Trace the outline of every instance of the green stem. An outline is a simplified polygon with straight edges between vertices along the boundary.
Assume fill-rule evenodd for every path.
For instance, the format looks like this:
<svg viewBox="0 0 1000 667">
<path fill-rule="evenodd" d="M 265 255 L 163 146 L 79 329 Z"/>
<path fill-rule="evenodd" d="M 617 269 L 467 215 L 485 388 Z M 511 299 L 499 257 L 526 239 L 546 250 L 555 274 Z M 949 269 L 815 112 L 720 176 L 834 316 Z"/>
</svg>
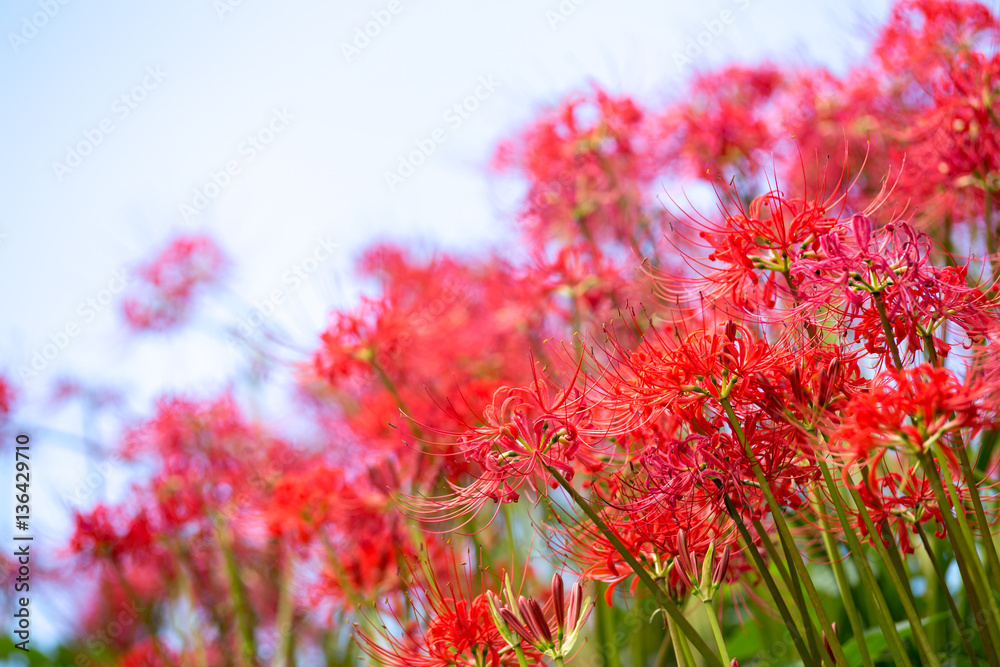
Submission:
<svg viewBox="0 0 1000 667">
<path fill-rule="evenodd" d="M 817 457 L 817 463 L 822 473 L 838 516 L 839 521 L 847 539 L 850 550 L 862 580 L 862 589 L 866 592 L 876 611 L 876 617 L 896 665 L 912 666 L 903 646 L 887 603 L 878 585 L 859 539 L 851 526 L 840 491 L 830 472 L 825 460 Z"/>
<path fill-rule="evenodd" d="M 819 518 L 821 526 L 821 537 L 832 567 L 834 574 L 851 626 L 863 667 L 874 667 L 864 635 L 864 628 L 854 601 L 852 591 L 843 566 L 837 544 L 833 537 L 831 525 L 823 509 L 818 493 L 814 504 L 815 512 Z"/>
<path fill-rule="evenodd" d="M 678 626 L 683 635 L 687 637 L 709 665 L 721 665 L 719 659 L 686 619 L 671 599 L 656 583 L 646 570 L 592 507 L 554 467 L 546 465 L 548 472 L 593 522 L 650 591 L 664 610 Z"/>
<path fill-rule="evenodd" d="M 675 624 L 668 621 L 668 626 L 670 631 L 670 635 L 674 649 L 675 657 L 678 667 L 689 667 L 682 648 L 679 634 L 680 634 Z"/>
<path fill-rule="evenodd" d="M 789 584 L 792 590 L 793 596 L 801 612 L 803 621 L 803 626 L 807 631 L 807 638 L 810 650 L 813 654 L 825 662 L 827 657 L 820 652 L 819 643 L 816 636 L 816 631 L 804 599 L 802 592 L 802 586 L 796 570 L 793 566 L 789 573 L 790 577 Z M 785 562 L 792 562 L 793 556 L 789 551 L 786 545 L 783 542 L 782 547 L 785 557 Z"/>
<path fill-rule="evenodd" d="M 940 584 L 939 590 L 942 591 L 953 619 L 959 632 L 965 650 L 970 659 L 971 667 L 978 667 L 978 662 L 971 644 L 965 624 L 947 585 L 944 574 L 935 554 L 934 549 L 920 523 L 915 523 L 915 528 L 936 574 Z"/>
<path fill-rule="evenodd" d="M 986 517 L 975 477 L 973 473 L 967 449 L 960 440 L 957 447 L 953 448 L 957 455 L 965 482 L 969 491 L 983 544 L 987 555 L 987 560 L 989 567 L 988 572 L 994 590 L 1000 591 L 1000 562 L 992 537 L 992 532 Z"/>
<path fill-rule="evenodd" d="M 902 370 L 903 365 L 892 328 L 891 323 L 888 318 L 880 291 L 872 294 L 872 295 L 884 332 L 888 344 L 892 355 L 896 370 Z"/>
<path fill-rule="evenodd" d="M 704 604 L 715 639 L 720 651 L 724 665 L 729 665 L 731 661 L 728 652 L 721 629 L 712 604 L 712 600 L 706 600 Z"/>
<path fill-rule="evenodd" d="M 881 533 L 874 526 L 866 507 L 857 490 L 852 487 L 850 491 L 854 499 L 856 508 L 872 538 L 872 542 L 883 563 L 892 583 L 898 594 L 911 628 L 915 642 L 925 662 L 933 667 L 941 667 L 922 625 L 921 620 L 914 607 L 912 592 L 909 587 L 909 582 L 904 573 L 901 579 L 901 565 L 893 561 L 892 557 L 882 541 Z"/>
<path fill-rule="evenodd" d="M 513 648 L 518 660 L 519 667 L 528 667 L 527 661 L 522 649 L 521 649 L 520 645 L 514 645 Z"/>
<path fill-rule="evenodd" d="M 664 662 L 666 658 L 667 651 L 672 643 L 672 637 L 668 627 L 668 632 L 665 633 L 651 667 L 665 667 Z"/>
<path fill-rule="evenodd" d="M 599 648 L 604 654 L 604 666 L 609 667 L 622 667 L 618 650 L 607 650 L 612 644 L 611 638 L 614 634 L 614 608 L 605 603 L 606 584 L 598 582 L 596 591 L 595 614 L 595 628 L 597 632 L 597 639 Z"/>
<path fill-rule="evenodd" d="M 239 644 L 238 657 L 240 664 L 246 667 L 250 667 L 255 663 L 256 651 L 253 633 L 253 624 L 237 562 L 233 553 L 231 539 L 227 528 L 220 518 L 216 517 L 216 528 L 223 557 L 234 608 L 239 636 Z"/>
<path fill-rule="evenodd" d="M 752 468 L 772 514 L 779 536 L 792 555 L 792 566 L 797 569 L 818 619 L 821 630 L 825 633 L 837 664 L 847 667 L 848 663 L 839 640 L 834 631 L 797 546 L 793 538 L 768 482 L 754 454 L 747 441 L 731 403 L 726 396 L 719 399 L 724 408 L 731 426 L 738 437 L 751 464 Z"/>
<path fill-rule="evenodd" d="M 678 630 L 677 642 L 680 647 L 685 658 L 686 664 L 690 665 L 690 667 L 697 667 L 698 664 L 695 660 L 691 652 L 690 646 L 684 633 Z"/>
<path fill-rule="evenodd" d="M 815 663 L 815 658 L 807 649 L 798 626 L 794 620 L 777 586 L 757 548 L 745 524 L 731 501 L 727 495 L 722 495 L 728 511 L 745 543 L 757 570 L 764 582 L 780 614 L 788 629 L 794 644 L 805 667 L 812 667 Z"/>
<path fill-rule="evenodd" d="M 956 517 L 964 518 L 964 507 L 957 500 L 957 496 L 944 467 L 940 474 L 933 458 L 927 452 L 918 456 L 918 460 L 933 491 L 946 527 L 946 532 L 954 551 L 955 559 L 960 571 L 968 600 L 977 620 L 977 626 L 983 639 L 990 665 L 998 664 L 996 660 L 996 647 L 1000 646 L 996 625 L 995 605 L 986 583 L 986 579 L 974 547 L 966 539 L 960 524 L 950 510 L 948 497 L 945 493 L 941 480 L 943 476 L 948 484 Z M 983 592 L 987 595 L 990 606 L 989 610 L 984 610 L 980 596 Z"/>
<path fill-rule="evenodd" d="M 292 592 L 292 585 L 294 574 L 292 555 L 290 551 L 282 546 L 280 551 L 278 603 L 275 620 L 277 639 L 274 655 L 272 661 L 273 667 L 291 667 L 292 662 L 290 658 L 294 653 L 292 646 L 292 626 L 294 610 L 294 602 Z"/>
</svg>

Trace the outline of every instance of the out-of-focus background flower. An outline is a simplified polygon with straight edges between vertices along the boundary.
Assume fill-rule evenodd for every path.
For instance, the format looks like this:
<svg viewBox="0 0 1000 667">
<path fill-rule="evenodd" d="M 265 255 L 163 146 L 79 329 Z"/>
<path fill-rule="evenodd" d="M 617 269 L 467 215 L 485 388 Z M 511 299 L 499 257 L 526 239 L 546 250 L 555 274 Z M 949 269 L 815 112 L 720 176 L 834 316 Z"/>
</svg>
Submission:
<svg viewBox="0 0 1000 667">
<path fill-rule="evenodd" d="M 278 337 L 287 360 L 308 356 L 333 307 L 356 303 L 363 287 L 351 274 L 355 257 L 378 238 L 400 241 L 426 252 L 517 244 L 510 222 L 524 188 L 491 175 L 488 164 L 498 142 L 572 90 L 587 90 L 592 83 L 654 105 L 675 99 L 684 78 L 726 62 L 815 61 L 839 72 L 861 55 L 888 11 L 889 2 L 804 3 L 787 0 L 710 0 L 700 3 L 588 0 L 488 3 L 397 0 L 344 3 L 189 0 L 158 4 L 35 0 L 9 0 L 0 9 L 0 82 L 6 102 L 0 107 L 0 186 L 5 209 L 0 217 L 0 371 L 17 382 L 18 422 L 37 427 L 33 508 L 39 548 L 54 553 L 72 531 L 70 498 L 99 466 L 86 444 L 101 441 L 107 424 L 87 422 L 85 405 L 66 409 L 57 402 L 86 383 L 85 403 L 118 402 L 127 413 L 146 414 L 153 397 L 176 390 L 218 392 L 239 375 L 253 376 L 249 352 L 266 336 Z M 189 242 L 177 251 L 208 278 L 224 276 L 223 288 L 212 292 L 192 326 L 162 336 L 132 335 L 121 314 L 139 328 L 156 330 L 185 314 L 157 310 L 155 287 L 166 284 L 184 299 L 200 287 L 137 268 L 180 234 Z M 33 629 L 40 646 L 51 646 L 65 635 L 80 604 L 60 591 L 40 586 Z M 130 480 L 114 476 L 88 501 L 120 497 Z M 0 516 L 11 516 L 12 502 L 5 494 Z M 4 545 L 12 528 L 2 519 Z M 198 245 L 210 237 L 220 250 Z"/>
</svg>

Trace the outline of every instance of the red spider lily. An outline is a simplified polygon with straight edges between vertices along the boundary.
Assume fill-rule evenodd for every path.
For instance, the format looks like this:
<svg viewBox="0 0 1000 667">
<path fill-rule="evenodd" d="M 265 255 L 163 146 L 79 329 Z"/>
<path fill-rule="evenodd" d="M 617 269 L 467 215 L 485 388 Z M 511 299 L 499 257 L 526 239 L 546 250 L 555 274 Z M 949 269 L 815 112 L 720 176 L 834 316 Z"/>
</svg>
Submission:
<svg viewBox="0 0 1000 667">
<path fill-rule="evenodd" d="M 942 516 L 929 483 L 912 465 L 903 474 L 891 472 L 874 476 L 867 483 L 859 486 L 859 494 L 862 499 L 879 536 L 868 535 L 867 525 L 859 516 L 855 517 L 854 527 L 862 536 L 887 541 L 889 537 L 880 533 L 885 530 L 891 535 L 895 535 L 895 541 L 905 554 L 914 552 L 911 536 L 915 534 L 919 525 L 935 520 L 940 528 L 936 533 L 939 537 L 944 537 Z"/>
<path fill-rule="evenodd" d="M 70 541 L 70 550 L 76 553 L 87 554 L 90 558 L 118 561 L 125 556 L 136 556 L 141 557 L 151 552 L 154 546 L 155 532 L 145 513 L 141 512 L 136 516 L 123 522 L 110 508 L 99 504 L 87 514 L 75 513 L 75 531 Z"/>
<path fill-rule="evenodd" d="M 958 52 L 969 48 L 982 41 L 984 34 L 997 30 L 998 22 L 987 6 L 977 3 L 960 2 L 953 0 L 905 0 L 895 4 L 886 26 L 882 28 L 873 51 L 883 71 L 890 75 L 906 79 L 924 80 L 934 71 L 947 66 Z"/>
<path fill-rule="evenodd" d="M 277 483 L 265 514 L 270 532 L 280 539 L 288 540 L 304 553 L 315 547 L 323 568 L 312 597 L 316 600 L 331 601 L 338 606 L 351 602 L 366 601 L 400 589 L 401 583 L 398 573 L 401 561 L 414 555 L 415 551 L 409 536 L 397 515 L 390 511 L 389 499 L 362 478 L 346 479 L 341 471 L 321 464 L 283 476 Z"/>
<path fill-rule="evenodd" d="M 0 375 L 0 426 L 9 418 L 16 396 L 13 386 L 7 379 Z"/>
<path fill-rule="evenodd" d="M 129 292 L 123 301 L 122 308 L 126 323 L 133 330 L 162 331 L 175 327 L 188 319 L 194 298 L 208 286 L 219 280 L 227 263 L 225 256 L 214 241 L 207 236 L 195 235 L 183 235 L 175 238 L 157 255 L 138 270 L 138 280 L 129 286 Z"/>
<path fill-rule="evenodd" d="M 900 371 L 888 370 L 878 375 L 873 381 L 869 392 L 857 395 L 845 408 L 843 422 L 835 435 L 849 461 L 863 460 L 874 454 L 871 464 L 872 470 L 888 449 L 916 455 L 923 454 L 948 434 L 961 428 L 977 427 L 978 408 L 976 403 L 982 392 L 978 387 L 962 385 L 951 370 L 923 364 L 916 367 Z"/>
<path fill-rule="evenodd" d="M 626 406 L 640 419 L 644 415 L 657 416 L 663 411 L 670 411 L 706 431 L 712 427 L 703 414 L 706 405 L 719 405 L 721 400 L 730 400 L 734 403 L 748 399 L 759 391 L 755 378 L 757 374 L 768 374 L 791 366 L 795 354 L 787 341 L 780 341 L 774 344 L 756 336 L 745 327 L 730 321 L 727 325 L 718 327 L 715 331 L 697 330 L 681 340 L 670 339 L 656 327 L 648 330 L 638 349 L 632 351 L 613 340 L 618 362 L 607 374 L 607 402 Z"/>
<path fill-rule="evenodd" d="M 589 96 L 577 96 L 568 100 L 558 109 L 542 118 L 521 137 L 518 148 L 513 142 L 502 143 L 494 163 L 502 170 L 516 169 L 523 172 L 529 180 L 528 204 L 520 217 L 527 237 L 535 248 L 545 248 L 550 241 L 583 238 L 590 244 L 613 239 L 629 247 L 635 247 L 643 225 L 641 205 L 645 200 L 642 187 L 651 181 L 653 175 L 643 155 L 641 146 L 633 145 L 643 118 L 642 113 L 631 99 L 624 97 L 614 98 L 598 88 Z"/>
<path fill-rule="evenodd" d="M 691 507 L 699 506 L 718 515 L 726 514 L 725 496 L 754 518 L 760 518 L 766 511 L 766 505 L 743 446 L 729 433 L 716 433 L 712 436 L 692 435 L 682 440 L 669 439 L 644 452 L 642 459 L 646 474 L 637 500 L 630 502 L 626 507 L 638 509 L 652 505 L 674 508 L 683 505 Z M 800 490 L 817 477 L 817 471 L 809 462 L 810 450 L 805 439 L 788 425 L 778 429 L 759 428 L 753 421 L 747 420 L 745 432 L 747 442 L 762 468 L 779 503 L 795 507 L 802 506 Z"/>
<path fill-rule="evenodd" d="M 314 399 L 334 406 L 337 425 L 346 438 L 363 440 L 368 464 L 390 456 L 401 461 L 408 472 L 403 482 L 414 487 L 432 484 L 442 465 L 453 475 L 461 474 L 461 466 L 455 457 L 427 459 L 402 442 L 420 436 L 408 421 L 399 422 L 400 410 L 432 429 L 442 428 L 455 418 L 471 420 L 476 416 L 465 405 L 489 399 L 499 387 L 526 381 L 525 356 L 510 355 L 510 350 L 528 349 L 533 343 L 525 332 L 538 330 L 541 320 L 534 297 L 540 294 L 538 286 L 519 279 L 503 261 L 490 262 L 485 266 L 472 265 L 448 258 L 420 263 L 394 248 L 380 247 L 366 256 L 362 265 L 366 276 L 379 278 L 383 295 L 377 299 L 363 299 L 359 308 L 334 313 L 311 363 L 307 379 L 314 379 L 309 388 Z M 403 436 L 397 426 L 409 429 L 410 439 Z M 349 457 L 356 461 L 360 448 L 354 448 Z M 430 443 L 423 447 L 441 455 Z"/>
<path fill-rule="evenodd" d="M 995 303 L 986 297 L 981 290 L 967 285 L 965 268 L 937 268 L 930 265 L 930 240 L 903 222 L 872 231 L 870 220 L 862 216 L 852 218 L 850 236 L 842 226 L 823 236 L 817 252 L 793 266 L 792 273 L 798 284 L 804 308 L 821 306 L 831 316 L 838 314 L 848 319 L 838 326 L 853 326 L 857 335 L 866 339 L 868 351 L 888 355 L 888 345 L 876 300 L 880 301 L 889 321 L 894 324 L 893 337 L 909 340 L 911 349 L 920 349 L 926 341 L 933 339 L 928 354 L 947 353 L 948 348 L 937 334 L 937 330 L 949 322 L 961 326 L 974 341 L 996 327 Z"/>
<path fill-rule="evenodd" d="M 594 420 L 594 408 L 584 392 L 571 385 L 553 396 L 544 382 L 536 379 L 530 386 L 499 389 L 481 417 L 481 425 L 468 425 L 465 431 L 445 433 L 456 438 L 453 446 L 459 456 L 475 465 L 470 483 L 461 486 L 450 480 L 451 495 L 410 499 L 417 516 L 426 521 L 436 522 L 451 521 L 471 512 L 466 522 L 490 501 L 498 504 L 518 501 L 520 491 L 525 484 L 536 494 L 544 493 L 547 485 L 556 485 L 549 472 L 551 466 L 568 479 L 572 479 L 576 465 L 592 472 L 602 468 L 606 462 L 602 455 L 611 445 L 600 446 L 603 436 L 601 428 Z"/>
<path fill-rule="evenodd" d="M 765 65 L 760 67 L 731 66 L 716 72 L 701 74 L 694 79 L 683 103 L 670 107 L 658 120 L 657 152 L 660 159 L 668 163 L 678 162 L 683 174 L 708 180 L 733 170 L 744 176 L 760 173 L 768 147 L 774 143 L 774 119 L 778 117 L 771 103 L 781 93 L 787 75 L 777 67 Z"/>
<path fill-rule="evenodd" d="M 345 481 L 342 471 L 320 464 L 303 471 L 296 471 L 284 476 L 276 482 L 273 492 L 272 504 L 268 511 L 268 527 L 273 534 L 292 540 L 301 545 L 310 543 L 320 528 L 334 520 L 338 515 L 349 510 L 347 504 L 358 504 L 350 487 Z"/>
<path fill-rule="evenodd" d="M 361 649 L 387 667 L 512 667 L 518 664 L 517 656 L 498 631 L 492 619 L 487 593 L 474 594 L 468 565 L 464 575 L 460 574 L 453 554 L 442 554 L 449 563 L 448 573 L 436 573 L 429 563 L 418 572 L 408 588 L 408 595 L 417 619 L 411 622 L 400 619 L 390 607 L 393 625 L 403 631 L 401 636 L 390 630 L 384 621 L 377 625 L 369 622 L 354 625 L 354 635 Z M 524 653 L 530 664 L 541 665 L 536 652 L 527 647 Z"/>
<path fill-rule="evenodd" d="M 845 195 L 832 194 L 824 200 L 809 198 L 791 199 L 784 191 L 776 189 L 755 198 L 746 206 L 732 190 L 721 203 L 727 215 L 721 225 L 710 221 L 699 222 L 690 216 L 685 226 L 697 233 L 697 238 L 683 238 L 692 248 L 683 250 L 679 244 L 674 247 L 684 253 L 688 265 L 697 275 L 693 278 L 660 274 L 657 283 L 660 295 L 666 300 L 707 300 L 711 304 L 741 312 L 753 312 L 773 309 L 782 294 L 791 305 L 797 305 L 802 299 L 792 278 L 792 269 L 800 259 L 815 255 L 821 239 L 841 227 L 840 214 L 844 205 Z M 825 175 L 817 189 L 822 193 L 827 189 Z M 708 252 L 704 259 L 689 255 L 696 251 Z M 834 192 L 840 187 L 839 183 L 833 188 Z"/>
</svg>

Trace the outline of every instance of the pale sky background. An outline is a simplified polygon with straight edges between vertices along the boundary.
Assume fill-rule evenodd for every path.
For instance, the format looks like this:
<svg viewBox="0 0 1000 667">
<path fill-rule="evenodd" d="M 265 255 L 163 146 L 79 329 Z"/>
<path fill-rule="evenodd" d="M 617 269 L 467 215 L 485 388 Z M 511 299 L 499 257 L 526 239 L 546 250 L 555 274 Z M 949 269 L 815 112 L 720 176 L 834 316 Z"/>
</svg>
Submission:
<svg viewBox="0 0 1000 667">
<path fill-rule="evenodd" d="M 493 3 L 421 0 L 322 2 L 311 0 L 175 0 L 157 3 L 60 0 L 4 0 L 0 6 L 0 202 L 0 371 L 17 378 L 17 369 L 70 322 L 82 331 L 23 391 L 19 422 L 79 433 L 80 416 L 55 412 L 42 402 L 50 380 L 67 375 L 125 388 L 137 414 L 159 393 L 184 390 L 204 394 L 223 386 L 246 357 L 222 344 L 221 337 L 324 239 L 339 245 L 333 255 L 273 318 L 304 350 L 312 347 L 330 308 L 356 300 L 358 287 L 351 277 L 353 257 L 375 239 L 397 239 L 424 249 L 474 249 L 494 245 L 518 253 L 510 223 L 517 192 L 491 184 L 485 166 L 496 144 L 567 93 L 597 82 L 614 93 L 630 93 L 647 106 L 674 98 L 684 77 L 674 57 L 726 9 L 735 17 L 693 62 L 700 70 L 729 61 L 819 61 L 839 71 L 861 56 L 889 9 L 887 0 L 835 2 L 791 0 L 583 0 L 563 0 L 564 19 L 553 26 L 560 0 L 514 0 Z M 179 230 L 209 232 L 235 261 L 225 293 L 210 300 L 197 328 L 178 336 L 129 338 L 119 325 L 117 300 L 89 323 L 78 313 L 78 303 L 98 296 L 117 271 L 143 257 Z M 33 511 L 38 538 L 53 557 L 70 524 L 60 495 L 94 469 L 76 452 L 77 444 L 39 432 L 34 441 Z M 447 139 L 402 185 L 390 192 L 384 173 L 440 126 Z M 241 169 L 200 214 L 184 220 L 179 209 L 234 159 Z M 50 641 L 71 621 L 75 605 L 53 603 L 35 618 L 33 640 Z M 500 84 L 458 128 L 444 121 L 447 110 L 475 91 L 481 76 Z M 53 166 L 103 123 L 114 128 L 77 167 L 59 177 Z M 400 11 L 348 63 L 341 47 L 391 4 Z M 277 110 L 292 118 L 251 161 L 241 148 L 248 137 L 266 129 Z M 107 479 L 94 498 L 115 495 L 125 479 Z M 0 549 L 10 545 L 8 519 L 3 517 Z M 2 481 L 12 477 L 6 441 Z M 6 492 L 1 516 L 12 515 Z M 126 118 L 122 96 L 133 99 Z"/>
</svg>

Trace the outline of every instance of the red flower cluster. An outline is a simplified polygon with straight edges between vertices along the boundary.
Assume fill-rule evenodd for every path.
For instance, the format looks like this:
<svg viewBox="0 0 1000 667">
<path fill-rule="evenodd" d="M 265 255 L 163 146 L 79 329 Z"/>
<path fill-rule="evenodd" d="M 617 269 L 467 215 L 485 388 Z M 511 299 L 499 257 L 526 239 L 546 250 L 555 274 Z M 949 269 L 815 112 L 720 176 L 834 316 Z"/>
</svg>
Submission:
<svg viewBox="0 0 1000 667">
<path fill-rule="evenodd" d="M 138 269 L 138 280 L 130 285 L 128 293 L 122 303 L 122 310 L 126 324 L 133 330 L 162 331 L 176 327 L 188 319 L 194 298 L 207 286 L 219 281 L 227 262 L 221 250 L 210 237 L 198 235 L 183 235 L 176 238 L 147 263 Z"/>
<path fill-rule="evenodd" d="M 597 615 L 619 595 L 651 595 L 682 664 L 732 662 L 725 641 L 724 597 L 781 618 L 804 664 L 846 664 L 849 636 L 860 653 L 876 623 L 893 662 L 936 665 L 928 603 L 909 585 L 906 555 L 919 550 L 949 596 L 955 589 L 951 561 L 976 616 L 987 611 L 1000 567 L 991 538 L 997 498 L 996 415 L 1000 414 L 1000 271 L 995 211 L 1000 202 L 1000 23 L 984 5 L 946 0 L 905 0 L 896 4 L 868 59 L 840 76 L 818 68 L 738 65 L 699 76 L 664 109 L 598 90 L 572 96 L 502 145 L 496 168 L 525 180 L 519 244 L 501 254 L 432 257 L 385 244 L 366 252 L 358 272 L 374 287 L 356 306 L 332 312 L 314 350 L 297 366 L 297 404 L 307 408 L 292 425 L 265 426 L 250 418 L 230 394 L 211 401 L 163 400 L 150 420 L 126 432 L 120 451 L 142 471 L 127 503 L 100 505 L 78 515 L 71 547 L 80 565 L 113 589 L 113 604 L 94 606 L 91 625 L 135 602 L 149 611 L 116 651 L 117 664 L 300 665 L 324 652 L 331 664 L 354 664 L 358 647 L 381 664 L 423 667 L 559 665 L 592 648 L 576 638 L 587 631 L 585 590 L 607 584 Z M 226 262 L 213 242 L 201 236 L 180 237 L 141 271 L 141 285 L 124 306 L 131 328 L 162 330 L 184 322 L 202 289 L 219 279 Z M 712 184 L 721 204 L 712 215 L 662 205 L 653 196 L 662 184 L 693 177 Z M 969 635 L 952 601 L 955 628 L 968 641 L 970 659 L 1000 664 L 1000 629 L 994 614 Z M 865 598 L 845 609 L 851 628 L 837 630 L 811 577 L 829 565 L 841 598 Z M 537 570 L 529 557 L 516 596 L 502 570 L 532 532 L 553 558 Z M 681 611 L 705 607 L 718 656 Z M 188 610 L 199 627 L 166 630 L 170 612 Z M 847 559 L 862 583 L 853 587 L 843 565 Z M 457 565 L 452 554 L 470 544 L 467 561 Z M 0 380 L 0 417 L 10 409 Z"/>
</svg>

